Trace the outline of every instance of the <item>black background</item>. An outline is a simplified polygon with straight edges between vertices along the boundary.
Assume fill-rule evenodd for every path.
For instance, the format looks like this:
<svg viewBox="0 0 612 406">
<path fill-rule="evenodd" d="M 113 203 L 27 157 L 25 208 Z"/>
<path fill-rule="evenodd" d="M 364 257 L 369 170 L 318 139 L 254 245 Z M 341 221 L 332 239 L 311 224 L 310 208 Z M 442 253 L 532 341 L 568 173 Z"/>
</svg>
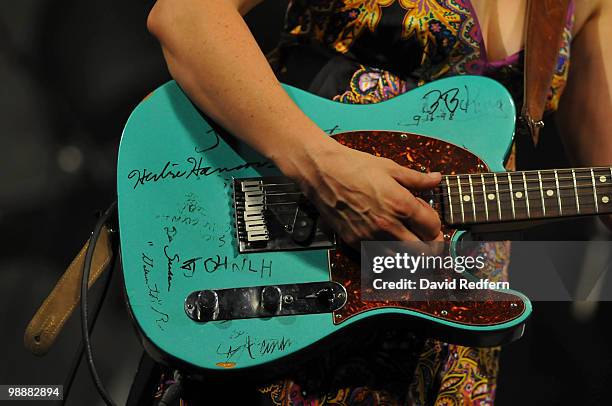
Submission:
<svg viewBox="0 0 612 406">
<path fill-rule="evenodd" d="M 169 79 L 158 44 L 146 31 L 145 21 L 149 6 L 146 1 L 20 0 L 0 3 L 0 384 L 62 384 L 79 338 L 77 318 L 70 320 L 55 346 L 45 358 L 38 358 L 26 352 L 22 344 L 23 331 L 29 320 L 88 236 L 95 222 L 95 212 L 104 209 L 114 198 L 116 153 L 122 127 L 130 112 L 148 92 Z M 612 377 L 612 353 L 610 349 L 610 305 L 606 303 L 579 306 L 568 303 L 537 303 L 524 339 L 503 349 L 497 405 L 609 404 L 609 382 Z M 121 405 L 125 400 L 142 350 L 124 308 L 119 275 L 116 275 L 94 336 L 94 346 L 101 375 L 113 396 Z M 266 52 L 275 46 L 282 20 L 286 1 L 264 3 L 247 18 L 256 37 Z M 530 235 L 545 239 L 582 239 L 596 234 L 601 238 L 610 238 L 594 221 L 584 220 L 536 230 Z M 77 378 L 69 405 L 101 405 L 84 364 Z M 549 125 L 543 148 L 532 163 L 540 167 L 563 164 L 560 145 Z"/>
</svg>

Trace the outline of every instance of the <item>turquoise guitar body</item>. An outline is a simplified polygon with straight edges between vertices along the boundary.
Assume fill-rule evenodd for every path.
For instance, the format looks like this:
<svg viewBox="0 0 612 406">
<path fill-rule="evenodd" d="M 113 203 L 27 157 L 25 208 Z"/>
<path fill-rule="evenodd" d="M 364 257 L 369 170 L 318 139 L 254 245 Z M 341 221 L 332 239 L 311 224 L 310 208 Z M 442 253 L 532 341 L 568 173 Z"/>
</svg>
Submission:
<svg viewBox="0 0 612 406">
<path fill-rule="evenodd" d="M 251 149 L 221 132 L 197 110 L 175 82 L 169 82 L 156 90 L 135 109 L 126 125 L 120 145 L 117 180 L 121 250 L 127 301 L 136 325 L 149 352 L 157 358 L 201 370 L 244 370 L 282 360 L 289 355 L 297 354 L 346 328 L 379 316 L 390 316 L 407 325 L 419 323 L 470 338 L 466 342 L 478 343 L 477 337 L 496 337 L 500 339 L 483 340 L 482 345 L 493 345 L 519 337 L 531 310 L 529 299 L 514 292 L 519 311 L 481 323 L 467 322 L 450 314 L 393 305 L 363 307 L 355 311 L 197 322 L 186 314 L 185 300 L 193 291 L 331 281 L 329 249 L 273 252 L 238 253 L 231 196 L 233 178 L 249 178 L 278 175 L 278 170 Z M 515 107 L 508 92 L 497 82 L 481 77 L 462 76 L 437 81 L 385 102 L 371 105 L 348 105 L 327 100 L 288 86 L 284 88 L 300 108 L 324 130 L 331 134 L 373 130 L 405 134 L 402 139 L 417 134 L 471 155 L 491 172 L 504 171 L 504 161 L 511 147 L 515 125 Z M 458 238 L 461 232 L 452 232 L 453 238 Z"/>
</svg>

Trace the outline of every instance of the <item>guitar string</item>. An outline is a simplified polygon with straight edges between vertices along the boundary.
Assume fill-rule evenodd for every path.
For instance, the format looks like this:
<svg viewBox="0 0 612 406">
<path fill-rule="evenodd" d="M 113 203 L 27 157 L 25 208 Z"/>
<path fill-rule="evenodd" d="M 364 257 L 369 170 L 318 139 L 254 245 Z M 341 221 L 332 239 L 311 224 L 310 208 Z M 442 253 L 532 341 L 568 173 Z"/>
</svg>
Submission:
<svg viewBox="0 0 612 406">
<path fill-rule="evenodd" d="M 457 224 L 475 222 L 481 223 L 502 221 L 507 220 L 518 220 L 541 219 L 548 217 L 559 217 L 562 213 L 551 210 L 556 206 L 552 206 L 548 208 L 549 216 L 543 216 L 543 211 L 540 206 L 532 207 L 528 213 L 525 207 L 515 206 L 515 216 L 508 215 L 509 211 L 509 201 L 505 201 L 501 217 L 497 210 L 489 210 L 489 219 L 485 219 L 484 215 L 486 211 L 480 208 L 476 209 L 476 216 L 473 215 L 473 210 L 466 211 L 466 219 L 452 224 Z M 597 207 L 592 202 L 588 204 L 581 204 L 583 214 L 576 211 L 572 213 L 567 213 L 567 217 L 582 214 L 588 215 L 591 214 L 609 214 L 612 208 L 601 210 L 593 210 Z M 270 206 L 286 206 L 295 205 L 297 210 L 297 203 L 286 202 L 288 203 L 280 203 L 266 204 L 264 208 Z M 569 205 L 565 204 L 561 206 L 566 210 L 575 210 L 577 206 L 574 203 Z"/>
<path fill-rule="evenodd" d="M 544 191 L 549 189 L 555 191 L 557 190 L 557 186 L 551 186 L 549 187 L 542 187 L 528 188 L 526 189 L 519 187 L 515 189 L 499 189 L 494 192 L 491 190 L 484 192 L 481 190 L 476 190 L 472 193 L 466 193 L 452 192 L 450 193 L 451 197 L 456 197 L 468 195 L 478 195 L 499 194 L 511 192 L 531 192 L 537 192 Z M 593 190 L 593 184 L 577 184 L 576 187 L 572 186 L 559 186 L 559 190 L 583 190 L 588 189 L 592 192 Z M 263 192 L 264 196 L 277 196 L 300 195 L 304 193 L 296 191 L 297 192 L 287 192 L 275 193 Z M 431 195 L 437 197 L 442 196 L 446 197 L 450 194 L 445 191 L 438 193 L 434 193 Z M 602 187 L 612 187 L 612 184 L 608 185 L 596 185 L 596 190 L 600 191 Z M 482 187 L 482 183 L 473 183 L 473 187 L 474 189 Z M 579 196 L 586 197 L 591 197 L 593 193 L 583 193 Z M 437 189 L 442 189 L 445 187 L 441 185 Z M 561 196 L 562 198 L 569 197 L 575 197 L 573 196 Z"/>
<path fill-rule="evenodd" d="M 510 183 L 508 176 L 513 177 L 512 183 L 523 183 L 522 172 L 511 172 L 513 173 L 505 172 L 495 173 L 498 179 L 496 183 L 495 179 L 491 182 L 484 182 L 485 185 L 493 185 L 505 182 Z M 479 181 L 482 185 L 482 181 L 479 179 L 481 174 L 467 174 L 463 175 L 444 175 L 445 180 L 440 183 L 446 186 L 448 179 L 451 178 L 456 178 L 465 177 L 472 178 L 472 181 Z M 550 178 L 550 179 L 542 177 L 542 182 L 555 182 L 556 180 L 563 181 L 573 181 L 575 176 L 565 177 L 560 176 L 554 177 Z M 576 181 L 581 180 L 593 181 L 593 177 L 597 181 L 602 175 L 593 174 L 595 176 L 579 176 L 578 173 L 575 177 Z M 537 179 L 525 179 L 529 182 L 539 182 L 539 178 Z M 493 176 L 493 173 L 483 173 L 484 176 Z M 609 180 L 606 176 L 606 184 Z"/>
<path fill-rule="evenodd" d="M 589 189 L 590 193 L 580 193 L 580 197 L 593 197 L 593 184 L 578 184 L 575 186 L 559 186 L 559 189 L 555 186 L 545 187 L 538 187 L 523 189 L 525 188 L 513 184 L 513 189 L 507 189 L 489 190 L 485 192 L 481 190 L 476 190 L 472 193 L 466 193 L 452 192 L 450 193 L 451 197 L 458 197 L 468 195 L 486 195 L 493 194 L 495 195 L 504 193 L 509 194 L 511 191 L 514 196 L 518 192 L 537 192 L 549 190 L 552 190 L 556 192 L 557 189 L 565 191 L 568 190 L 579 190 L 582 192 L 587 189 Z M 450 194 L 445 191 L 438 193 L 434 193 L 432 195 L 437 197 L 442 196 L 446 197 Z M 478 183 L 473 183 L 473 188 L 482 187 L 482 184 Z M 595 187 L 598 192 L 603 190 L 601 185 Z M 562 195 L 561 198 L 570 197 L 574 198 L 574 196 Z M 439 186 L 438 189 L 443 189 L 443 186 Z M 612 187 L 612 183 L 611 185 L 606 185 L 606 187 Z M 456 188 L 458 186 L 450 186 Z"/>
<path fill-rule="evenodd" d="M 440 182 L 439 186 L 444 187 L 449 186 L 454 187 L 458 184 L 446 183 L 449 177 L 453 177 L 458 178 L 462 176 L 467 177 L 471 177 L 475 187 L 478 186 L 483 187 L 481 186 L 509 185 L 510 181 L 507 177 L 507 173 L 503 173 L 495 174 L 499 177 L 498 181 L 488 182 L 483 182 L 479 179 L 475 178 L 476 177 L 480 178 L 480 174 L 462 175 L 444 175 L 447 179 Z M 550 179 L 542 178 L 542 183 L 547 182 L 555 183 L 558 179 L 559 182 L 566 181 L 573 181 L 575 177 L 560 177 L 554 178 L 554 177 Z M 288 183 L 284 184 L 263 184 L 259 186 L 263 188 L 268 188 L 272 186 L 297 186 L 297 183 Z M 593 176 L 575 176 L 576 181 L 583 180 L 593 181 Z M 512 184 L 515 184 L 519 185 L 525 183 L 521 175 L 521 179 L 512 179 Z M 526 183 L 539 183 L 539 179 L 526 179 Z M 600 182 L 596 187 L 609 186 Z M 597 181 L 603 175 L 595 175 L 594 177 Z M 592 187 L 592 183 L 584 184 Z M 509 176 L 519 176 L 519 172 L 514 175 Z M 483 175 L 493 175 L 488 173 Z M 612 181 L 611 183 L 608 185 L 612 185 Z"/>
<path fill-rule="evenodd" d="M 259 204 L 262 206 L 287 206 L 294 205 L 299 206 L 299 202 L 295 201 L 285 201 L 287 202 L 263 203 Z M 572 198 L 566 202 L 562 203 L 562 207 L 566 207 L 569 209 L 573 208 L 577 208 L 575 200 L 573 196 L 564 196 L 564 198 Z M 589 201 L 585 202 L 580 202 L 580 207 L 591 208 L 596 207 L 594 201 Z M 524 201 L 522 197 L 519 199 L 514 199 L 514 203 L 518 206 Z M 541 206 L 537 205 L 532 205 L 531 208 L 532 211 L 537 210 L 541 210 Z M 500 199 L 501 204 L 510 204 L 510 199 Z M 548 207 L 553 208 L 559 205 L 558 204 L 547 206 Z M 517 207 L 517 210 L 526 210 L 526 208 Z M 477 212 L 485 212 L 485 210 L 476 209 Z M 471 202 L 464 202 L 464 204 L 471 205 Z M 537 200 L 535 199 L 529 203 L 532 204 Z M 477 203 L 480 205 L 483 203 L 479 202 Z M 494 201 L 487 201 L 492 203 Z M 470 213 L 474 211 L 471 209 Z"/>
<path fill-rule="evenodd" d="M 565 216 L 563 216 L 559 213 L 550 213 L 546 216 L 543 215 L 541 210 L 533 210 L 533 208 L 529 214 L 525 209 L 516 208 L 515 215 L 513 216 L 509 215 L 509 210 L 507 205 L 501 216 L 499 214 L 496 210 L 494 212 L 490 210 L 489 218 L 485 218 L 484 210 L 477 209 L 475 218 L 473 215 L 473 211 L 466 212 L 466 219 L 461 221 L 456 221 L 452 223 L 448 222 L 443 222 L 448 225 L 454 225 L 476 223 L 484 224 L 489 223 L 494 223 L 506 221 L 513 221 L 536 220 L 559 217 L 565 217 L 578 216 L 581 214 L 587 215 L 604 214 L 609 214 L 609 211 L 585 211 L 581 213 L 569 213 Z M 592 205 L 588 205 L 587 209 L 592 209 Z M 265 216 L 269 216 L 271 214 L 261 213 Z M 440 211 L 439 214 L 443 214 Z"/>
<path fill-rule="evenodd" d="M 260 206 L 284 206 L 295 205 L 299 206 L 299 202 L 295 201 L 285 201 L 287 202 L 265 203 L 261 203 Z M 581 202 L 579 207 L 595 207 L 594 201 L 589 202 Z M 575 200 L 571 200 L 568 204 L 562 204 L 563 207 L 569 207 L 567 208 L 577 207 Z M 519 200 L 514 200 L 515 205 L 519 205 L 523 200 L 522 198 Z M 508 204 L 510 203 L 510 199 L 502 201 L 500 198 L 501 203 Z M 531 207 L 534 209 L 540 209 L 542 206 L 535 206 L 535 205 Z M 550 207 L 554 207 L 558 206 L 558 204 L 549 206 Z M 464 204 L 471 204 L 471 202 L 464 202 Z M 517 209 L 521 209 L 519 206 Z M 471 213 L 474 210 L 470 210 Z M 480 210 L 483 212 L 485 210 Z M 479 211 L 477 208 L 477 212 Z M 573 197 L 570 198 L 574 199 Z"/>
<path fill-rule="evenodd" d="M 528 211 L 525 203 L 525 207 L 521 207 L 522 198 L 517 200 L 513 199 L 516 206 L 516 210 L 520 213 L 518 217 L 525 218 L 529 218 L 531 213 L 530 212 L 533 212 L 533 217 L 541 217 L 539 213 L 544 211 L 539 205 L 533 205 L 531 209 Z M 581 202 L 581 205 L 587 213 L 594 210 L 593 214 L 596 212 L 606 212 L 606 210 L 599 210 L 598 206 L 590 199 L 586 202 Z M 567 210 L 574 210 L 577 212 L 571 214 L 579 214 L 577 211 L 577 206 L 573 196 L 563 196 L 563 199 L 568 198 L 572 199 L 561 204 Z M 266 207 L 271 206 L 289 206 L 293 205 L 298 206 L 298 201 L 289 201 L 287 202 L 268 203 L 262 204 Z M 511 201 L 510 196 L 505 196 L 500 196 L 499 200 L 504 206 L 504 211 L 508 211 L 508 205 Z M 499 219 L 504 218 L 495 210 L 491 210 L 491 217 Z M 549 205 L 549 211 L 551 211 L 551 215 L 557 214 L 552 211 L 558 205 Z M 479 207 L 479 208 L 475 210 L 478 215 L 484 213 L 488 210 L 484 210 Z M 541 199 L 530 199 L 532 204 Z M 468 211 L 471 215 L 474 211 L 473 209 Z M 470 202 L 464 202 L 464 204 L 470 204 Z M 574 188 L 565 188 L 569 190 Z M 475 218 L 472 214 L 471 218 Z M 480 201 L 478 206 L 481 206 Z M 587 186 L 583 186 L 585 189 Z"/>
</svg>

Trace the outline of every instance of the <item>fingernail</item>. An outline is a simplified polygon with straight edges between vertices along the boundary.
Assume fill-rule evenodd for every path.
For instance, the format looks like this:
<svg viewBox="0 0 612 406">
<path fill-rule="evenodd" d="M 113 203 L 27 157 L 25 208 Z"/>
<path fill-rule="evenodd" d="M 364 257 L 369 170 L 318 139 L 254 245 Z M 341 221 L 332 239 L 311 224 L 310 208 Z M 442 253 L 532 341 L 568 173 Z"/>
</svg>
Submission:
<svg viewBox="0 0 612 406">
<path fill-rule="evenodd" d="M 428 175 L 429 176 L 432 178 L 436 179 L 440 177 L 441 177 L 441 173 L 439 172 L 429 172 Z"/>
</svg>

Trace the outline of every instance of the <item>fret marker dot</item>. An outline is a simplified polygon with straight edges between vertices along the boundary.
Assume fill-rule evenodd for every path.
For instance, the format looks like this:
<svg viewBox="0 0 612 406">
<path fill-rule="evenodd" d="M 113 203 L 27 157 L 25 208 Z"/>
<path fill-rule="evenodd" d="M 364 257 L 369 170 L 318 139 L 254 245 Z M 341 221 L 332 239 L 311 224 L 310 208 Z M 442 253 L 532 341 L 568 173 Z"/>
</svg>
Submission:
<svg viewBox="0 0 612 406">
<path fill-rule="evenodd" d="M 548 197 L 552 197 L 554 194 L 553 190 L 547 190 L 546 193 Z"/>
<path fill-rule="evenodd" d="M 464 194 L 463 199 L 465 202 L 469 202 L 470 201 L 470 197 L 469 195 L 465 195 Z"/>
<path fill-rule="evenodd" d="M 515 197 L 519 199 L 523 197 L 523 193 L 519 191 L 517 193 L 516 191 Z"/>
<path fill-rule="evenodd" d="M 605 183 L 607 179 L 606 178 L 605 176 L 600 176 L 599 180 L 600 180 L 601 183 Z"/>
<path fill-rule="evenodd" d="M 495 199 L 495 195 L 491 193 L 492 194 L 488 194 L 488 196 L 487 196 L 489 200 L 493 200 Z"/>
<path fill-rule="evenodd" d="M 602 202 L 607 204 L 609 201 L 610 200 L 608 196 L 603 196 L 602 198 Z"/>
</svg>

